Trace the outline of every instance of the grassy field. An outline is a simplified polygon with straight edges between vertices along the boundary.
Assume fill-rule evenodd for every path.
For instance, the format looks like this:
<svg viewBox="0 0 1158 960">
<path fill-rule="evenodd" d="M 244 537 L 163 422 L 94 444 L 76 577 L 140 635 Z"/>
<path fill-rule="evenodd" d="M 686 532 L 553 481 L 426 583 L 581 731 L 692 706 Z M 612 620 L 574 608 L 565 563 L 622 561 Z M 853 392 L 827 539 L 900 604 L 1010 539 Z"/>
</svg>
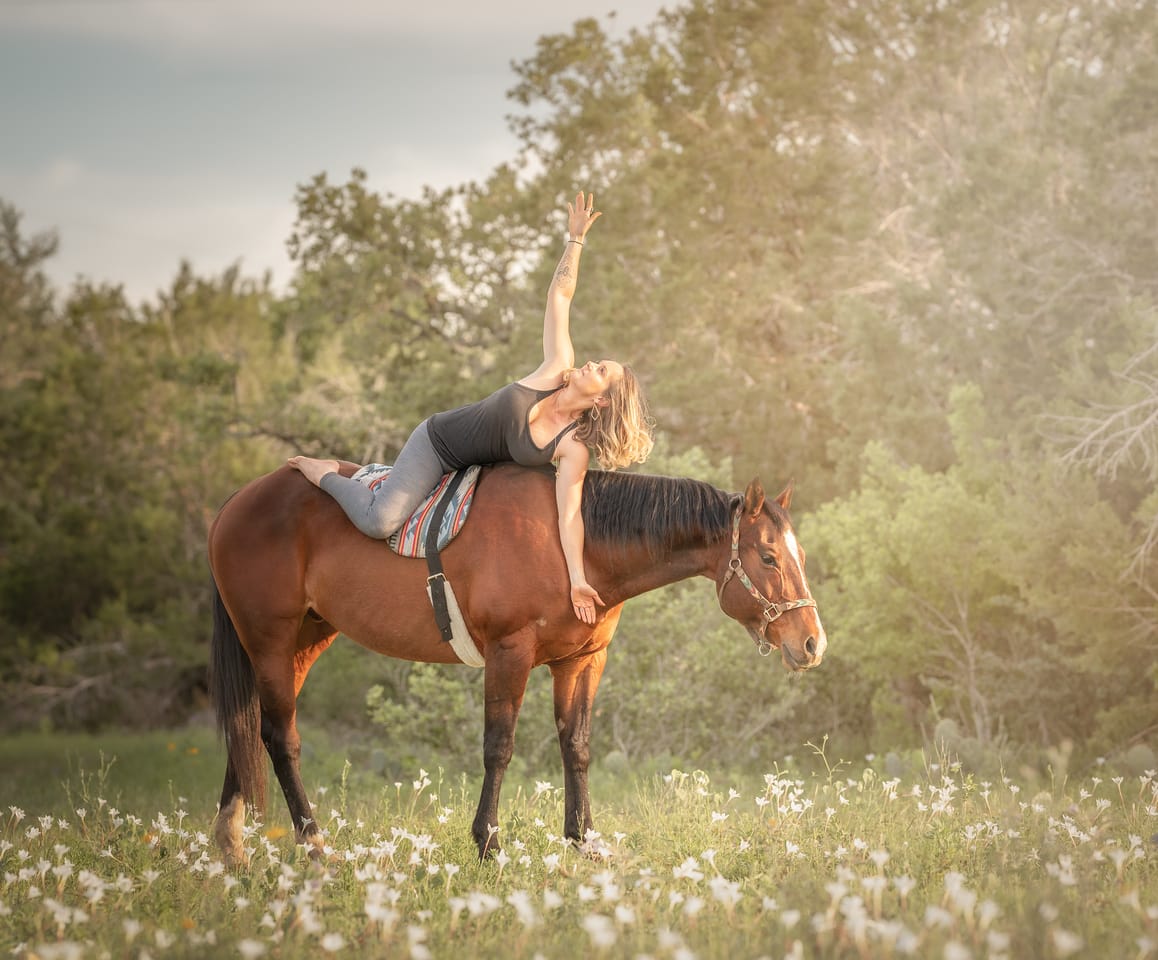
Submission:
<svg viewBox="0 0 1158 960">
<path fill-rule="evenodd" d="M 543 780 L 507 778 L 499 857 L 480 866 L 469 836 L 479 778 L 415 770 L 403 780 L 369 776 L 331 748 L 315 748 L 305 771 L 332 856 L 324 867 L 313 866 L 293 843 L 280 799 L 249 832 L 250 866 L 237 872 L 223 868 L 209 839 L 224 757 L 209 732 L 184 732 L 131 737 L 24 737 L 0 744 L 0 955 L 20 957 L 298 957 L 335 956 L 561 958 L 576 956 L 702 958 L 749 957 L 1124 958 L 1158 956 L 1158 785 L 1153 774 L 1096 777 L 1033 791 L 1004 776 L 975 780 L 950 763 L 932 763 L 908 778 L 889 778 L 863 762 L 853 767 L 817 753 L 809 773 L 792 766 L 742 780 L 721 771 L 676 771 L 646 779 L 597 776 L 593 796 L 599 832 L 582 852 L 561 841 L 562 789 Z"/>
</svg>

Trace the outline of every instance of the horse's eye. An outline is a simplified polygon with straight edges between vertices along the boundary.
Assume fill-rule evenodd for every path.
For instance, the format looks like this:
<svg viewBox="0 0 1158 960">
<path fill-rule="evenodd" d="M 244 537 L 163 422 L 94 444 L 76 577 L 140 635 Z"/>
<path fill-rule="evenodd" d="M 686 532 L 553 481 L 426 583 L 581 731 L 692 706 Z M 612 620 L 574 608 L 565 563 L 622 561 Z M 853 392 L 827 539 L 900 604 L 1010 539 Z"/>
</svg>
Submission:
<svg viewBox="0 0 1158 960">
<path fill-rule="evenodd" d="M 777 566 L 777 562 L 774 556 L 766 553 L 761 556 L 761 559 L 764 564 L 773 567 Z"/>
</svg>

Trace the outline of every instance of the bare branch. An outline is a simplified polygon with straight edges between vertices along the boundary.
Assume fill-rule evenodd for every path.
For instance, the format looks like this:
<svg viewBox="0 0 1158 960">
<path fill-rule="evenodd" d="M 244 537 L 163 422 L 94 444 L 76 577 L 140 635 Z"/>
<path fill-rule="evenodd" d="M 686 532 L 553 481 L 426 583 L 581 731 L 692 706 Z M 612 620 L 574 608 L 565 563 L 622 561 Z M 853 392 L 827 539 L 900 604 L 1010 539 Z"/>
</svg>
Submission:
<svg viewBox="0 0 1158 960">
<path fill-rule="evenodd" d="M 1060 427 L 1060 439 L 1069 445 L 1061 460 L 1069 466 L 1091 466 L 1097 475 L 1113 480 L 1122 468 L 1138 465 L 1152 481 L 1158 479 L 1158 376 L 1142 368 L 1147 362 L 1158 356 L 1158 342 L 1132 358 L 1117 378 L 1134 389 L 1137 399 L 1115 406 L 1107 404 L 1096 405 L 1089 416 L 1054 417 L 1050 420 Z"/>
</svg>

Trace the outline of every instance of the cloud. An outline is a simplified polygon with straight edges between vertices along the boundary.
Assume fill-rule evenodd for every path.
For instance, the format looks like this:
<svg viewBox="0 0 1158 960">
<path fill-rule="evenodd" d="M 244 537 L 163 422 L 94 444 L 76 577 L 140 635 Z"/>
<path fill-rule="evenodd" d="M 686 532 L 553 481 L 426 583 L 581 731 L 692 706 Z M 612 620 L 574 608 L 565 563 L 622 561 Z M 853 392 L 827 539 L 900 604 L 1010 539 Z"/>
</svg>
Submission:
<svg viewBox="0 0 1158 960">
<path fill-rule="evenodd" d="M 56 256 L 46 264 L 46 273 L 63 290 L 81 276 L 95 282 L 122 284 L 131 300 L 149 299 L 174 279 L 181 259 L 188 260 L 199 275 L 215 274 L 240 261 L 244 275 L 259 277 L 269 269 L 277 282 L 284 283 L 290 276 L 290 263 L 284 247 L 294 219 L 293 205 L 278 191 L 263 193 L 252 184 L 207 186 L 201 178 L 153 175 L 139 172 L 116 174 L 90 169 L 69 158 L 58 158 L 28 176 L 0 171 L 0 196 L 18 197 L 26 234 L 57 228 L 61 245 Z"/>
<path fill-rule="evenodd" d="M 60 250 L 46 265 L 46 272 L 59 288 L 66 289 L 78 278 L 123 285 L 131 300 L 151 299 L 173 281 L 181 260 L 188 260 L 198 274 L 211 276 L 240 261 L 243 274 L 257 279 L 269 270 L 276 288 L 283 289 L 293 272 L 285 247 L 296 217 L 292 182 L 273 179 L 265 181 L 197 170 L 181 172 L 115 171 L 86 165 L 74 157 L 57 156 L 28 174 L 0 168 L 0 197 L 16 199 L 28 234 L 54 228 L 59 233 Z M 400 197 L 418 197 L 424 186 L 445 187 L 480 179 L 512 156 L 512 142 L 503 136 L 471 143 L 470 150 L 448 151 L 434 144 L 388 142 L 370 148 L 365 164 L 370 189 Z M 342 183 L 349 170 L 330 170 L 331 182 Z"/>
<path fill-rule="evenodd" d="M 284 247 L 295 216 L 294 189 L 320 171 L 341 183 L 354 165 L 367 169 L 371 189 L 404 197 L 484 178 L 500 163 L 514 159 L 517 145 L 503 118 L 510 108 L 502 93 L 514 81 L 508 64 L 532 55 L 537 36 L 568 30 L 576 18 L 619 13 L 603 24 L 613 35 L 654 22 L 661 0 L 584 0 L 567 5 L 527 0 L 0 0 L 0 79 L 22 92 L 0 105 L 10 139 L 0 154 L 0 195 L 24 213 L 26 232 L 58 229 L 61 252 L 46 265 L 51 278 L 65 288 L 79 275 L 124 285 L 131 299 L 149 298 L 170 283 L 184 258 L 201 274 L 214 273 L 240 260 L 249 277 L 272 269 L 276 283 L 288 281 L 291 268 Z"/>
<path fill-rule="evenodd" d="M 599 0 L 585 8 L 544 3 L 540 0 L 426 0 L 417 3 L 400 0 L 148 0 L 10 0 L 0 6 L 0 31 L 24 30 L 120 41 L 153 49 L 160 54 L 221 57 L 252 56 L 259 58 L 275 49 L 279 55 L 328 45 L 408 41 L 457 47 L 522 46 L 529 53 L 535 38 L 542 34 L 568 30 L 573 20 L 586 16 L 600 17 L 610 27 L 642 26 L 654 19 L 659 0 Z"/>
<path fill-rule="evenodd" d="M 46 187 L 54 191 L 66 190 L 75 186 L 83 179 L 85 172 L 82 164 L 76 160 L 62 157 L 52 161 L 42 174 L 37 175 L 35 179 L 43 182 Z"/>
<path fill-rule="evenodd" d="M 498 166 L 515 158 L 517 146 L 513 136 L 496 136 L 485 140 L 473 140 L 468 150 L 448 150 L 437 145 L 415 142 L 400 143 L 396 142 L 384 143 L 371 149 L 363 166 L 367 170 L 369 184 L 372 189 L 402 197 L 418 197 L 425 186 L 443 188 L 483 180 Z"/>
</svg>

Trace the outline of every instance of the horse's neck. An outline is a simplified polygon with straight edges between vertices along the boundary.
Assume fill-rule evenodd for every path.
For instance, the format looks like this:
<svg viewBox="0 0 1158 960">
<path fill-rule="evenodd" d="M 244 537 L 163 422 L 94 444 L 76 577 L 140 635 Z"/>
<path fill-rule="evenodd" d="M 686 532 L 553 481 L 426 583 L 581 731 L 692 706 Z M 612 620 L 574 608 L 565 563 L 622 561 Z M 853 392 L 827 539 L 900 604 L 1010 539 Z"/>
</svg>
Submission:
<svg viewBox="0 0 1158 960">
<path fill-rule="evenodd" d="M 606 556 L 594 558 L 605 565 L 614 582 L 616 602 L 629 599 L 655 589 L 697 576 L 715 577 L 717 560 L 722 547 L 717 545 L 678 548 L 660 559 L 652 558 L 644 548 L 634 548 L 622 552 L 616 547 L 606 548 Z"/>
<path fill-rule="evenodd" d="M 693 480 L 652 476 L 589 473 L 584 502 L 587 550 L 597 556 L 608 586 L 613 588 L 623 600 L 693 576 L 704 575 L 714 579 L 727 554 L 729 519 L 732 506 L 729 495 L 711 485 Z"/>
</svg>

